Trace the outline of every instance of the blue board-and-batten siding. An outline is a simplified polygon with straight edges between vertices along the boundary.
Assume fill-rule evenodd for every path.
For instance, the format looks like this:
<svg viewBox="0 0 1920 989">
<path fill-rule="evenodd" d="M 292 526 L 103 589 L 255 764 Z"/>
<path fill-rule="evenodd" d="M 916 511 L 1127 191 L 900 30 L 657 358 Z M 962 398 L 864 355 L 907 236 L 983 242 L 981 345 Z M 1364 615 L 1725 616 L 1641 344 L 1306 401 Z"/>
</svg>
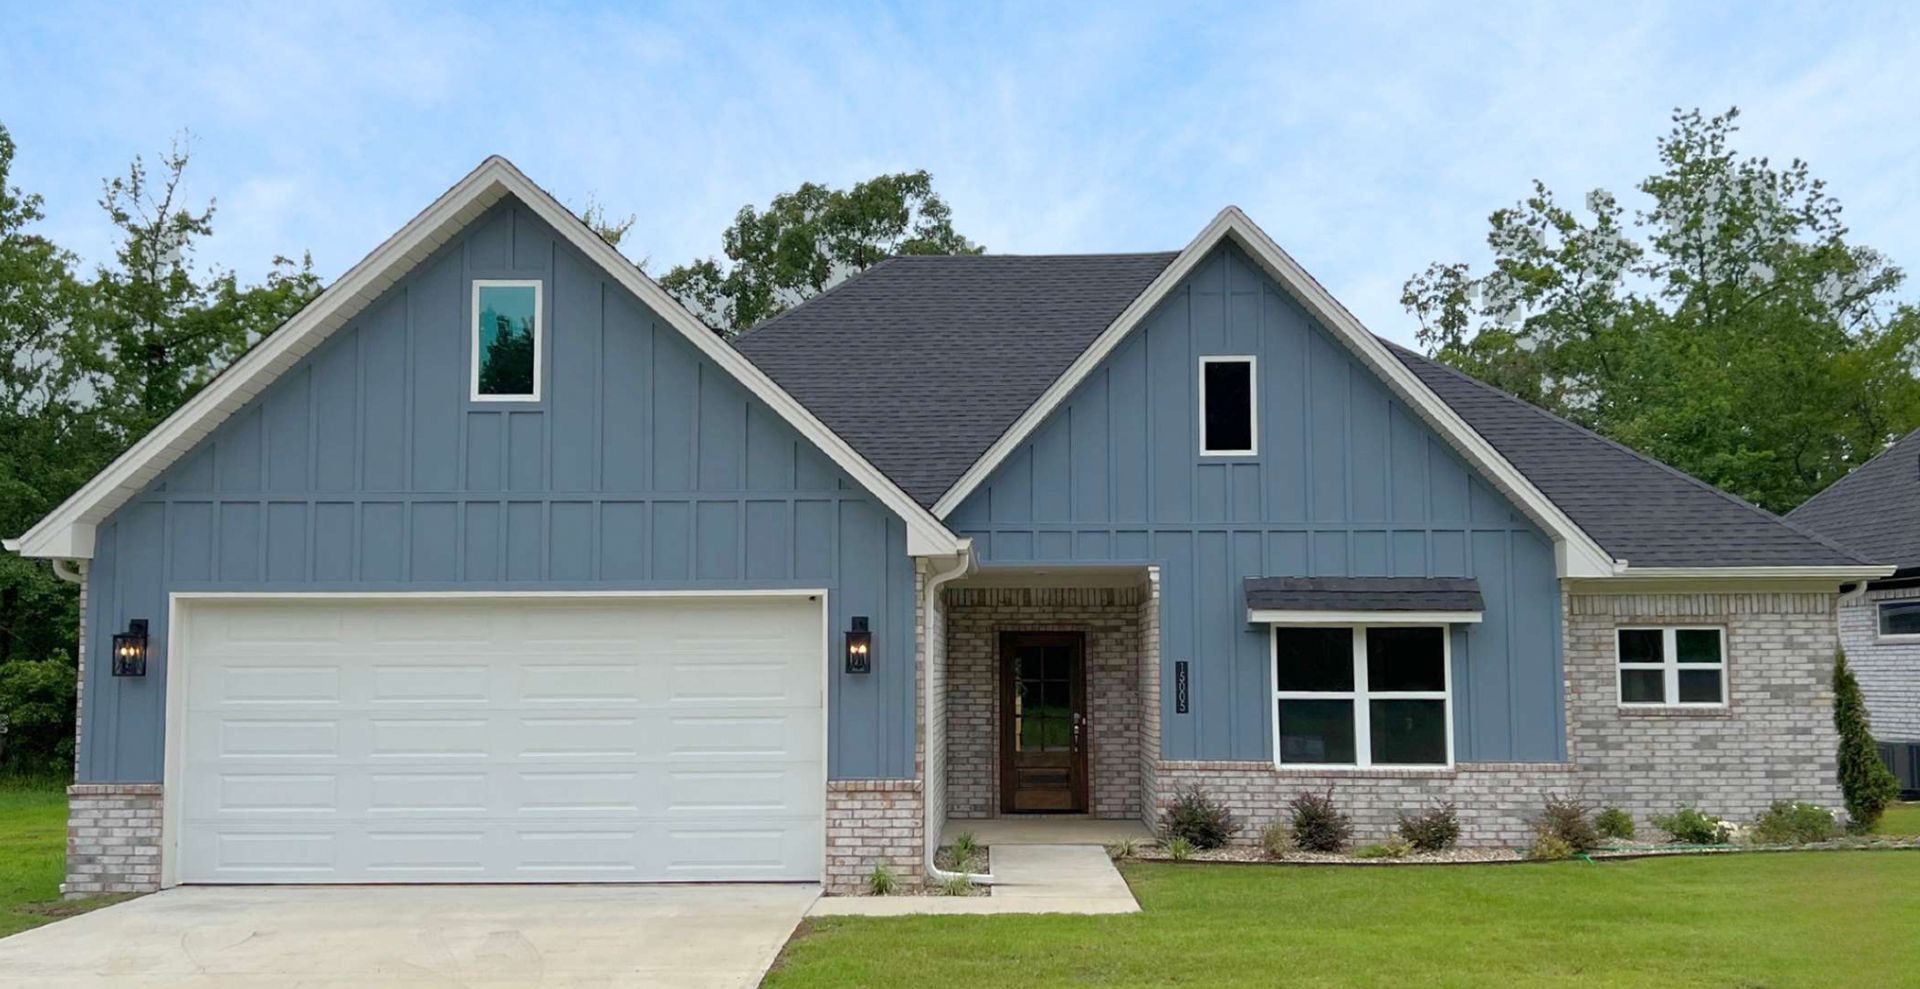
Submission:
<svg viewBox="0 0 1920 989">
<path fill-rule="evenodd" d="M 828 589 L 830 632 L 859 614 L 871 618 L 877 641 L 875 672 L 849 678 L 829 664 L 829 764 L 835 778 L 903 778 L 914 774 L 913 575 L 903 524 L 730 376 L 530 213 L 510 200 L 487 213 L 294 367 L 101 526 L 89 579 L 88 658 L 79 767 L 81 781 L 141 782 L 161 780 L 168 594 L 181 591 Z M 471 278 L 539 278 L 544 284 L 547 380 L 540 403 L 475 403 L 468 400 Z M 108 676 L 107 640 L 132 617 L 152 620 L 150 674 L 138 680 Z"/>
<path fill-rule="evenodd" d="M 1552 542 L 1468 466 L 1359 359 L 1314 320 L 1236 248 L 1224 247 L 1206 259 L 947 520 L 957 532 L 973 537 L 985 564 L 1138 563 L 1162 567 L 1162 679 L 1175 661 L 1191 660 L 1190 713 L 1175 713 L 1172 689 L 1162 689 L 1163 756 L 1176 759 L 1264 760 L 1272 758 L 1267 629 L 1247 624 L 1240 580 L 1248 576 L 1470 576 L 1478 578 L 1486 604 L 1484 623 L 1457 632 L 1454 639 L 1455 756 L 1461 761 L 1558 761 L 1564 758 L 1559 596 Z M 1253 457 L 1201 457 L 1198 451 L 1198 360 L 1207 355 L 1254 355 L 1258 370 L 1258 451 Z"/>
</svg>

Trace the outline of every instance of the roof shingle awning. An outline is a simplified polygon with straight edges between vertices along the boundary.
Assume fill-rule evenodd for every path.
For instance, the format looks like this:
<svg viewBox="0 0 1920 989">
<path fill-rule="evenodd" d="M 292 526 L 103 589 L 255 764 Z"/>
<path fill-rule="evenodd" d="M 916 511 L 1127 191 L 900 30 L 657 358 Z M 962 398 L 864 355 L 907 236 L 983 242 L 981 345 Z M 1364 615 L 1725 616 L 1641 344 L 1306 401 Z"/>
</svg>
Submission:
<svg viewBox="0 0 1920 989">
<path fill-rule="evenodd" d="M 1340 624 L 1403 624 L 1479 623 L 1485 607 L 1475 578 L 1363 577 L 1263 577 L 1245 579 L 1245 597 L 1249 623 Z"/>
</svg>

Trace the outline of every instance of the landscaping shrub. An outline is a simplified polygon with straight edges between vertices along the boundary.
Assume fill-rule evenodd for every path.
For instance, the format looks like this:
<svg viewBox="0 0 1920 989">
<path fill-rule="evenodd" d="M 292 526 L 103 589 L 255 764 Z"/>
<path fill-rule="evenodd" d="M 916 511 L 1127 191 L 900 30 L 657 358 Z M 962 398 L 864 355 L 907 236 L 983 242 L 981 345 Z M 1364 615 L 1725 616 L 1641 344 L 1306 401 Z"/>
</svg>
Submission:
<svg viewBox="0 0 1920 989">
<path fill-rule="evenodd" d="M 1655 815 L 1651 819 L 1655 826 L 1669 835 L 1670 840 L 1676 843 L 1706 845 L 1725 844 L 1732 838 L 1731 829 L 1722 821 L 1692 807 L 1681 807 L 1672 815 Z"/>
<path fill-rule="evenodd" d="M 1776 801 L 1755 823 L 1752 830 L 1753 841 L 1769 844 L 1801 844 L 1825 841 L 1837 836 L 1841 829 L 1832 811 L 1811 803 L 1788 801 Z"/>
<path fill-rule="evenodd" d="M 1400 815 L 1398 829 L 1400 837 L 1416 851 L 1439 851 L 1454 847 L 1461 831 L 1455 807 L 1450 803 L 1444 803 L 1410 816 L 1404 813 Z"/>
<path fill-rule="evenodd" d="M 973 892 L 973 885 L 970 879 L 964 875 L 953 875 L 940 883 L 940 893 L 945 896 L 971 896 Z"/>
<path fill-rule="evenodd" d="M 971 832 L 961 832 L 954 837 L 950 847 L 952 858 L 955 863 L 962 866 L 972 861 L 980 852 L 980 847 Z"/>
<path fill-rule="evenodd" d="M 1171 806 L 1162 813 L 1162 834 L 1166 839 L 1183 838 L 1199 849 L 1221 848 L 1240 828 L 1238 821 L 1225 804 L 1215 800 L 1199 784 L 1182 788 Z"/>
<path fill-rule="evenodd" d="M 1263 852 L 1267 857 L 1275 859 L 1282 858 L 1295 848 L 1292 832 L 1283 822 L 1275 821 L 1267 824 L 1261 831 L 1260 842 Z"/>
<path fill-rule="evenodd" d="M 1573 846 L 1553 831 L 1543 827 L 1535 831 L 1534 839 L 1525 852 L 1525 857 L 1530 860 L 1541 861 L 1550 861 L 1571 858 L 1576 852 Z"/>
<path fill-rule="evenodd" d="M 1323 795 L 1304 791 L 1290 802 L 1292 832 L 1295 844 L 1301 849 L 1317 852 L 1338 852 L 1349 842 L 1352 830 L 1350 818 L 1336 809 L 1330 787 Z"/>
<path fill-rule="evenodd" d="M 1167 840 L 1164 846 L 1169 858 L 1175 861 L 1183 861 L 1191 857 L 1195 849 L 1194 844 L 1185 837 L 1175 836 Z"/>
<path fill-rule="evenodd" d="M 875 867 L 869 875 L 866 883 L 868 890 L 872 895 L 885 896 L 894 894 L 898 889 L 898 880 L 894 873 L 884 865 Z"/>
<path fill-rule="evenodd" d="M 1363 847 L 1354 852 L 1354 857 L 1362 859 L 1395 859 L 1404 858 L 1413 853 L 1413 846 L 1402 837 L 1395 835 L 1381 843 Z"/>
<path fill-rule="evenodd" d="M 1834 695 L 1834 722 L 1839 736 L 1838 773 L 1851 830 L 1863 833 L 1871 830 L 1888 806 L 1898 798 L 1899 782 L 1880 758 L 1872 737 L 1870 721 L 1859 686 L 1848 665 L 1843 651 L 1837 651 L 1832 680 Z"/>
<path fill-rule="evenodd" d="M 1622 809 L 1615 807 L 1608 807 L 1600 812 L 1595 819 L 1595 827 L 1599 834 L 1605 837 L 1620 840 L 1631 840 L 1635 833 L 1635 824 L 1631 815 Z"/>
<path fill-rule="evenodd" d="M 1111 859 L 1118 860 L 1126 860 L 1135 858 L 1138 852 L 1137 841 L 1131 838 L 1124 838 L 1108 846 L 1107 850 Z"/>
<path fill-rule="evenodd" d="M 1553 835 L 1570 848 L 1573 853 L 1589 852 L 1600 844 L 1600 836 L 1594 825 L 1587 806 L 1575 800 L 1550 797 L 1545 802 L 1543 814 L 1536 824 L 1536 829 Z"/>
</svg>

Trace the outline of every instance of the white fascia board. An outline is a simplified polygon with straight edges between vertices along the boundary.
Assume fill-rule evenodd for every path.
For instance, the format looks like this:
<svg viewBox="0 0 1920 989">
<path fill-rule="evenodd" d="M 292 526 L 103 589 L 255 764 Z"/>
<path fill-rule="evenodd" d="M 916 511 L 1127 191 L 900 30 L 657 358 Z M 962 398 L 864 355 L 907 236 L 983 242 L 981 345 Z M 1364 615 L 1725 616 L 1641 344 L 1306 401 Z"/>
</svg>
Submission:
<svg viewBox="0 0 1920 989">
<path fill-rule="evenodd" d="M 1381 626 L 1427 626 L 1443 624 L 1477 624 L 1483 622 L 1483 613 L 1478 611 L 1329 611 L 1249 609 L 1247 621 L 1251 624 L 1351 626 L 1356 625 Z"/>
<path fill-rule="evenodd" d="M 1620 564 L 1403 364 L 1343 306 L 1239 209 L 1230 206 L 1217 215 L 1112 323 L 936 502 L 932 513 L 944 519 L 991 475 L 1057 408 L 1198 265 L 1221 241 L 1232 239 L 1317 320 L 1340 337 L 1404 401 L 1492 483 L 1554 537 L 1559 577 L 1611 577 Z"/>
<path fill-rule="evenodd" d="M 965 543 L 750 362 L 504 158 L 493 155 L 342 276 L 278 330 L 269 335 L 8 547 L 24 556 L 87 559 L 93 554 L 93 525 L 111 514 L 249 400 L 479 215 L 506 196 L 513 195 L 691 341 L 707 358 L 719 364 L 905 522 L 910 555 L 949 555 L 964 552 Z"/>
</svg>

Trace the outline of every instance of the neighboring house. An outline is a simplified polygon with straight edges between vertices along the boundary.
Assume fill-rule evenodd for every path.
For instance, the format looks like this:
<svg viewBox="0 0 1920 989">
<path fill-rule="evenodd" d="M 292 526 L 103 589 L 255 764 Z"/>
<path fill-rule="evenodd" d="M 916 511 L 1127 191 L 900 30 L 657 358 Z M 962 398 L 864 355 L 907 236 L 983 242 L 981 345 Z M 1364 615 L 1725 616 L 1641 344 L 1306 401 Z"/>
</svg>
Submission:
<svg viewBox="0 0 1920 989">
<path fill-rule="evenodd" d="M 1897 568 L 1891 576 L 1865 584 L 1861 591 L 1843 596 L 1839 612 L 1840 638 L 1862 688 L 1877 741 L 1906 794 L 1920 793 L 1920 430 L 1914 432 L 1791 512 L 1788 519 L 1852 549 L 1867 558 Z"/>
<path fill-rule="evenodd" d="M 920 876 L 947 819 L 1058 811 L 1147 821 L 1183 785 L 1204 784 L 1257 828 L 1300 791 L 1330 788 L 1368 841 L 1431 801 L 1457 803 L 1470 842 L 1520 842 L 1548 794 L 1651 813 L 1688 803 L 1743 817 L 1782 797 L 1838 804 L 1829 685 L 1837 589 L 1890 571 L 1368 332 L 1238 210 L 1227 209 L 1179 253 L 1064 257 L 900 258 L 880 265 L 728 345 L 507 162 L 489 159 L 10 547 L 84 581 L 82 699 L 68 891 L 194 883 L 808 880 L 848 890 L 878 864 Z"/>
</svg>

